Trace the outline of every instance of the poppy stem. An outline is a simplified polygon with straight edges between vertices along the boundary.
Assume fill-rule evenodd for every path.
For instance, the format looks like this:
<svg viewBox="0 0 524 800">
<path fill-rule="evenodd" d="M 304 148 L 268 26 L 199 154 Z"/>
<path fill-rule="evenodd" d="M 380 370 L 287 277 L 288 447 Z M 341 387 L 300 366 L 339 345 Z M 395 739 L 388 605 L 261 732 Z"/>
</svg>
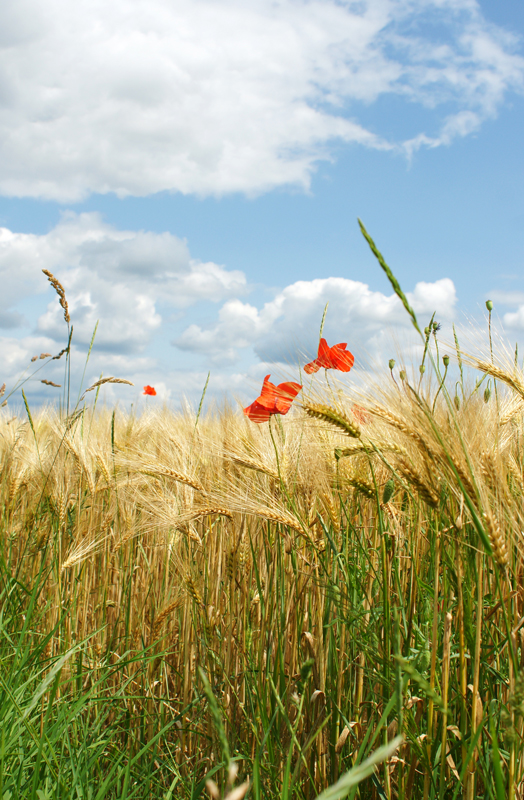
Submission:
<svg viewBox="0 0 524 800">
<path fill-rule="evenodd" d="M 277 468 L 277 470 L 281 486 L 281 490 L 285 491 L 285 489 L 281 474 L 279 456 L 277 447 L 272 428 L 272 416 L 269 416 L 269 430 L 275 452 Z"/>
<path fill-rule="evenodd" d="M 335 394 L 334 390 L 331 385 L 328 378 L 328 370 L 326 367 L 325 372 L 325 376 L 327 385 L 330 393 L 333 399 L 336 400 Z"/>
<path fill-rule="evenodd" d="M 390 370 L 392 379 L 396 386 L 400 393 L 400 388 L 395 378 L 393 373 L 393 369 Z"/>
<path fill-rule="evenodd" d="M 279 476 L 281 493 L 285 498 L 289 507 L 297 517 L 299 516 L 294 502 L 288 491 L 286 484 L 283 479 L 281 472 L 277 446 L 274 436 L 271 422 L 272 416 L 269 417 L 269 430 L 275 452 L 278 476 Z"/>
</svg>

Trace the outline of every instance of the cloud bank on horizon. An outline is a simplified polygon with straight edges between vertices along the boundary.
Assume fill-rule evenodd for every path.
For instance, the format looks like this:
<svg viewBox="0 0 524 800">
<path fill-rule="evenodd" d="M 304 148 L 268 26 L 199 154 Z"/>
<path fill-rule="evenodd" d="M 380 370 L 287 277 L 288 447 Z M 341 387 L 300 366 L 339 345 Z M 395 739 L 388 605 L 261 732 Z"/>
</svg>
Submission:
<svg viewBox="0 0 524 800">
<path fill-rule="evenodd" d="M 0 378 L 11 387 L 33 357 L 42 352 L 56 353 L 65 346 L 67 333 L 62 310 L 41 269 L 57 274 L 65 289 L 74 330 L 73 345 L 73 384 L 78 386 L 95 326 L 99 324 L 87 374 L 89 383 L 108 373 L 132 380 L 138 388 L 105 387 L 106 400 L 137 401 L 143 384 L 155 385 L 159 402 L 199 396 L 209 367 L 212 371 L 211 392 L 217 395 L 228 391 L 247 399 L 261 377 L 269 371 L 285 376 L 296 375 L 298 366 L 316 356 L 319 326 L 326 303 L 330 303 L 324 333 L 330 343 L 346 340 L 357 359 L 350 380 L 363 379 L 371 363 L 385 364 L 401 348 L 408 361 L 420 352 L 420 342 L 397 295 L 373 290 L 363 281 L 339 277 L 297 281 L 273 291 L 271 299 L 264 302 L 242 272 L 193 258 L 186 242 L 169 233 L 122 230 L 106 223 L 97 212 L 77 214 L 68 211 L 50 232 L 42 235 L 18 233 L 0 227 L 0 284 L 6 288 L 0 296 L 0 326 L 9 334 L 0 338 Z M 446 338 L 451 341 L 451 323 L 456 320 L 457 297 L 453 280 L 444 276 L 432 282 L 418 282 L 410 291 L 404 286 L 410 303 L 424 325 L 434 312 Z M 53 362 L 25 388 L 35 402 L 53 399 L 57 392 L 39 384 L 41 377 L 63 382 L 63 362 Z M 524 297 L 516 296 L 512 302 L 520 308 L 504 315 L 501 322 L 515 335 L 524 333 Z M 361 274 L 365 275 L 375 264 L 371 255 Z M 507 304 L 510 298 L 494 297 Z"/>
<path fill-rule="evenodd" d="M 330 306 L 324 333 L 331 339 L 347 338 L 361 368 L 366 358 L 391 358 L 391 330 L 409 337 L 412 325 L 396 295 L 371 290 L 365 282 L 336 277 L 295 282 L 274 292 L 272 300 L 255 304 L 243 298 L 253 291 L 242 272 L 192 258 L 186 243 L 171 234 L 120 230 L 104 222 L 98 213 L 66 214 L 56 227 L 44 235 L 16 233 L 0 227 L 0 283 L 9 288 L 0 298 L 0 321 L 14 333 L 0 340 L 0 376 L 11 386 L 32 357 L 42 352 L 56 353 L 65 345 L 66 329 L 61 308 L 41 269 L 57 274 L 65 289 L 74 330 L 75 379 L 80 377 L 95 325 L 100 323 L 89 365 L 89 378 L 96 379 L 102 371 L 156 386 L 160 400 L 194 394 L 201 386 L 206 367 L 213 367 L 213 390 L 246 389 L 246 375 L 256 380 L 270 362 L 285 372 L 317 353 L 319 323 L 326 303 Z M 452 320 L 456 299 L 454 283 L 447 277 L 431 283 L 419 282 L 407 296 L 417 313 L 429 316 L 436 311 L 440 320 Z M 46 377 L 61 382 L 62 362 L 53 362 Z M 50 393 L 35 383 L 28 388 L 42 399 Z M 172 348 L 165 340 L 170 331 Z M 191 321 L 200 314 L 202 322 Z M 39 308 L 36 319 L 29 318 Z M 110 390 L 118 397 L 118 387 Z"/>
<path fill-rule="evenodd" d="M 290 184 L 307 188 L 316 163 L 332 157 L 332 146 L 339 142 L 409 154 L 422 146 L 435 147 L 476 131 L 485 119 L 495 116 L 508 90 L 523 91 L 524 59 L 516 52 L 517 38 L 484 20 L 476 0 L 276 0 L 177 0 L 177 4 L 158 0 L 114 0 L 110 5 L 96 0 L 47 0 L 4 0 L 0 9 L 0 192 L 5 195 L 75 202 L 93 193 L 143 196 L 166 190 L 199 195 L 221 195 L 232 192 L 259 193 Z M 427 129 L 413 128 L 406 137 L 394 141 L 359 119 L 370 105 L 389 95 L 427 111 Z"/>
</svg>

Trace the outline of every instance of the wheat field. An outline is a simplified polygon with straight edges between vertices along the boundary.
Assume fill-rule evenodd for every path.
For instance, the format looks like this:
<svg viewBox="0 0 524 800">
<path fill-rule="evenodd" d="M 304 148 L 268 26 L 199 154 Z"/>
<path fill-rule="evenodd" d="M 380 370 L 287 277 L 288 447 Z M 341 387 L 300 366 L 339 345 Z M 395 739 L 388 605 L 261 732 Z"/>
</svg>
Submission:
<svg viewBox="0 0 524 800">
<path fill-rule="evenodd" d="M 320 331 L 319 356 L 303 368 L 310 375 L 325 367 L 325 380 L 274 385 L 265 378 L 261 396 L 244 410 L 213 406 L 205 414 L 162 410 L 135 413 L 99 408 L 98 396 L 106 383 L 130 383 L 124 378 L 99 378 L 69 407 L 72 323 L 64 288 L 53 274 L 45 272 L 58 297 L 68 329 L 68 344 L 55 356 L 44 352 L 31 363 L 66 358 L 62 406 L 31 410 L 23 389 L 27 376 L 12 387 L 0 406 L 0 800 L 106 800 L 155 799 L 350 800 L 524 799 L 524 452 L 524 375 L 517 356 L 494 355 L 491 322 L 492 302 L 487 302 L 489 348 L 479 357 L 464 353 L 456 334 L 445 355 L 434 317 L 423 331 L 398 282 L 362 224 L 361 230 L 422 340 L 422 359 L 411 375 L 389 362 L 389 370 L 357 393 L 349 377 L 326 377 L 349 372 L 355 359 L 344 345 L 328 346 Z M 6 402 L 21 388 L 25 412 L 13 417 Z"/>
<path fill-rule="evenodd" d="M 1 797 L 178 798 L 217 797 L 314 798 L 396 736 L 394 753 L 343 794 L 324 795 L 369 798 L 523 797 L 524 656 L 523 523 L 524 471 L 522 453 L 524 378 L 520 369 L 471 358 L 471 372 L 485 382 L 462 386 L 456 400 L 443 378 L 387 376 L 357 399 L 340 383 L 260 426 L 233 409 L 215 409 L 202 416 L 159 410 L 138 415 L 86 406 L 69 417 L 48 409 L 13 418 L 5 408 L 0 421 L 1 497 Z"/>
</svg>

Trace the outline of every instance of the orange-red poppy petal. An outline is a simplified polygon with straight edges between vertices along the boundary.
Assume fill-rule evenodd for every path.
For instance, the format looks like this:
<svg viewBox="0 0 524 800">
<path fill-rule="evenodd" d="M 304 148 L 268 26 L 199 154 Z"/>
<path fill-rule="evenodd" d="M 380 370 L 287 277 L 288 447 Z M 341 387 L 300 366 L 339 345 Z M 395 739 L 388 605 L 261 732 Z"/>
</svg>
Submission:
<svg viewBox="0 0 524 800">
<path fill-rule="evenodd" d="M 321 367 L 322 366 L 318 359 L 313 360 L 315 361 L 310 362 L 304 366 L 304 371 L 308 374 L 312 374 L 317 372 Z"/>
<path fill-rule="evenodd" d="M 270 375 L 266 375 L 264 379 L 261 395 L 257 398 L 257 402 L 261 405 L 271 410 L 274 406 L 277 395 L 277 388 L 274 384 L 269 381 Z"/>
<path fill-rule="evenodd" d="M 331 348 L 331 360 L 335 369 L 344 372 L 349 372 L 354 364 L 354 357 L 352 353 L 343 349 L 348 345 L 341 346 L 343 345 L 336 345 Z"/>
<path fill-rule="evenodd" d="M 303 388 L 300 384 L 293 382 L 285 382 L 276 386 L 269 381 L 270 375 L 267 375 L 264 379 L 261 395 L 251 404 L 243 410 L 251 421 L 258 423 L 266 422 L 270 419 L 271 415 L 278 414 L 286 414 L 289 410 L 294 399 L 298 393 Z"/>
<path fill-rule="evenodd" d="M 321 338 L 319 344 L 317 360 L 321 367 L 327 368 L 331 368 L 331 349 L 324 338 Z"/>
<path fill-rule="evenodd" d="M 263 405 L 261 405 L 258 401 L 254 401 L 253 403 L 244 409 L 244 412 L 252 422 L 260 423 L 268 421 L 272 412 L 268 408 Z"/>
<path fill-rule="evenodd" d="M 152 396 L 156 396 L 156 391 L 153 386 L 146 385 L 148 386 L 144 386 L 144 390 L 143 394 L 146 395 Z"/>
<path fill-rule="evenodd" d="M 285 382 L 280 384 L 276 387 L 277 391 L 277 394 L 275 403 L 277 412 L 281 414 L 286 414 L 289 410 L 297 394 L 301 391 L 302 387 L 301 385 L 295 382 Z"/>
<path fill-rule="evenodd" d="M 347 343 L 339 343 L 329 348 L 326 339 L 321 338 L 319 343 L 317 359 L 305 365 L 304 370 L 308 375 L 316 372 L 322 367 L 326 369 L 335 369 L 345 372 L 349 372 L 354 363 L 354 356 L 348 351 L 346 351 Z"/>
</svg>

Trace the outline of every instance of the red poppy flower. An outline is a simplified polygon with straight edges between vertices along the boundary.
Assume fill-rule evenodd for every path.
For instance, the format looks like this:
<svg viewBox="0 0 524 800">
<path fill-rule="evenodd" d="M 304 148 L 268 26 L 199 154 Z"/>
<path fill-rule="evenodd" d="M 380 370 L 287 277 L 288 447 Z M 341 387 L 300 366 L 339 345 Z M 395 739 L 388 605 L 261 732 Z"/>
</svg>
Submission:
<svg viewBox="0 0 524 800">
<path fill-rule="evenodd" d="M 278 414 L 286 414 L 289 410 L 294 399 L 298 393 L 303 388 L 300 384 L 293 382 L 285 382 L 276 386 L 268 380 L 271 375 L 267 375 L 264 379 L 261 395 L 249 406 L 243 410 L 251 421 L 258 423 L 268 421 L 271 415 Z"/>
<path fill-rule="evenodd" d="M 144 386 L 144 390 L 143 394 L 146 395 L 152 396 L 156 396 L 156 391 L 153 386 L 146 385 L 148 386 Z"/>
<path fill-rule="evenodd" d="M 325 339 L 321 338 L 319 345 L 317 359 L 305 365 L 304 370 L 307 374 L 315 373 L 322 367 L 326 369 L 336 369 L 343 372 L 349 372 L 354 363 L 354 356 L 350 352 L 346 350 L 347 343 L 340 343 L 333 346 L 329 347 Z"/>
</svg>

